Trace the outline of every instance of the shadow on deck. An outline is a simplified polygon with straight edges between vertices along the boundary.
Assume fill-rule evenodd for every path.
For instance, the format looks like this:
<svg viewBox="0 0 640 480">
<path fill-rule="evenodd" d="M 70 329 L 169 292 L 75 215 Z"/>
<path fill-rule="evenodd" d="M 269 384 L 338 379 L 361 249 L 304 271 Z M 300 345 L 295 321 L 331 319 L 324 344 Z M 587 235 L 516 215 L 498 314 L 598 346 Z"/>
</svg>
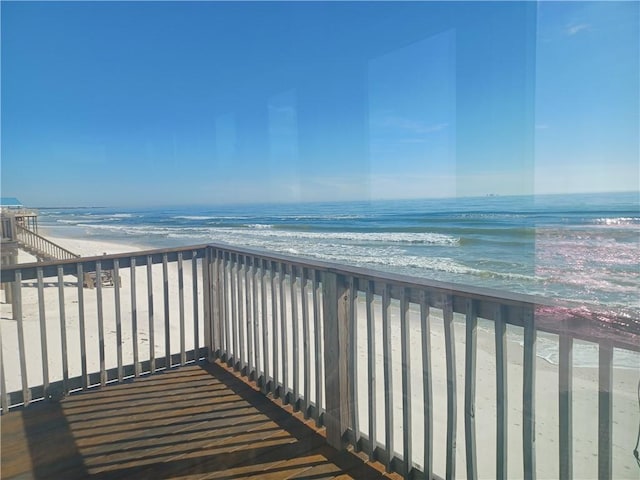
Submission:
<svg viewBox="0 0 640 480">
<path fill-rule="evenodd" d="M 4 415 L 1 419 L 1 478 L 71 479 L 76 478 L 144 478 L 163 479 L 176 477 L 194 479 L 223 478 L 227 479 L 252 478 L 270 479 L 301 478 L 389 478 L 381 471 L 348 451 L 339 452 L 326 444 L 325 438 L 310 420 L 306 421 L 288 407 L 283 408 L 219 365 L 204 364 L 180 368 L 96 390 L 71 395 L 60 402 L 44 402 Z"/>
</svg>

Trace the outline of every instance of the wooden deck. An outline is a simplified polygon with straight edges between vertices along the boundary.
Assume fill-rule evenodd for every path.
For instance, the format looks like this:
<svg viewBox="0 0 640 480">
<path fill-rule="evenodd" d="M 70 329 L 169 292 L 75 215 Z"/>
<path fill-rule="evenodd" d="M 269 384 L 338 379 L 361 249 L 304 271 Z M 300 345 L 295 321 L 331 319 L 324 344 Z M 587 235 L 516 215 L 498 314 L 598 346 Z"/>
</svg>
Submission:
<svg viewBox="0 0 640 480">
<path fill-rule="evenodd" d="M 377 465 L 368 464 L 353 453 L 338 451 L 328 446 L 321 431 L 315 428 L 312 420 L 306 421 L 288 407 L 282 407 L 218 364 L 189 366 L 92 391 L 71 395 L 60 402 L 40 402 L 1 417 L 1 478 L 69 479 L 78 478 L 192 479 L 233 478 L 287 479 L 292 478 L 318 479 L 323 478 L 388 478 Z"/>
</svg>

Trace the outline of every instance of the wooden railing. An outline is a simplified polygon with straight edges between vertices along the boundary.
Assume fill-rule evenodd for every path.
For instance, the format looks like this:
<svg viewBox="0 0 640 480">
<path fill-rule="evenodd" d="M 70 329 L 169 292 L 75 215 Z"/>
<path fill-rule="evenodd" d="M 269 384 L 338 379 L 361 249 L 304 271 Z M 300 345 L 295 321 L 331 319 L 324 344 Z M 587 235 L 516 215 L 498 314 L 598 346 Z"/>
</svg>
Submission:
<svg viewBox="0 0 640 480">
<path fill-rule="evenodd" d="M 17 351 L 12 368 L 21 371 L 21 390 L 12 392 L 6 387 L 7 343 L 2 343 L 1 404 L 4 413 L 9 407 L 147 373 L 203 358 L 223 361 L 257 384 L 266 393 L 282 400 L 326 427 L 327 442 L 336 447 L 352 446 L 409 478 L 438 478 L 434 471 L 452 479 L 465 470 L 467 478 L 520 476 L 537 478 L 536 444 L 540 445 L 540 431 L 536 434 L 536 398 L 548 394 L 537 389 L 536 375 L 542 361 L 536 357 L 537 339 L 557 342 L 558 354 L 555 403 L 558 421 L 552 429 L 559 440 L 550 444 L 557 458 L 555 477 L 573 478 L 574 457 L 573 390 L 573 350 L 587 344 L 598 348 L 597 401 L 590 405 L 597 421 L 597 469 L 599 478 L 613 478 L 613 351 L 640 352 L 638 332 L 603 328 L 596 312 L 574 305 L 562 305 L 535 297 L 444 283 L 220 245 L 208 245 L 3 268 L 1 282 L 14 282 L 19 306 L 27 280 L 36 280 L 41 359 L 50 359 L 53 354 L 46 330 L 44 277 L 57 278 L 60 339 L 54 355 L 62 355 L 62 371 L 54 379 L 45 360 L 40 364 L 42 382 L 34 385 L 27 379 L 28 365 L 23 311 L 16 314 Z M 107 329 L 103 287 L 87 294 L 81 285 L 65 285 L 65 275 L 99 274 L 104 268 L 113 270 L 116 281 Z M 76 292 L 80 358 L 68 356 L 68 295 L 65 286 L 72 286 Z M 92 370 L 86 358 L 90 355 L 87 321 L 97 319 L 97 347 Z M 109 328 L 115 329 L 116 359 L 109 359 L 105 345 Z M 488 381 L 493 386 L 490 400 L 477 398 L 475 387 Z M 95 318 L 85 310 L 86 295 L 95 295 Z M 123 352 L 123 328 L 131 333 L 130 351 Z M 493 455 L 491 471 L 482 470 L 477 458 L 485 459 Z M 137 293 L 142 288 L 147 295 L 146 309 L 140 308 Z M 476 442 L 476 435 L 491 430 L 491 441 Z M 79 377 L 68 374 L 74 361 L 82 367 Z M 514 440 L 514 431 L 519 432 L 518 450 L 507 448 Z M 517 398 L 512 394 L 514 384 L 522 385 Z M 478 365 L 480 339 L 483 363 Z M 515 367 L 510 359 L 515 356 L 521 359 Z M 146 273 L 146 281 L 135 280 L 142 273 Z M 123 307 L 122 296 L 131 298 Z M 6 323 L 1 334 L 6 339 Z M 190 271 L 184 274 L 186 260 Z"/>
<path fill-rule="evenodd" d="M 65 260 L 79 258 L 79 255 L 75 254 L 40 235 L 16 223 L 15 222 L 16 233 L 16 237 L 21 246 L 26 249 L 39 258 L 45 260 Z"/>
</svg>

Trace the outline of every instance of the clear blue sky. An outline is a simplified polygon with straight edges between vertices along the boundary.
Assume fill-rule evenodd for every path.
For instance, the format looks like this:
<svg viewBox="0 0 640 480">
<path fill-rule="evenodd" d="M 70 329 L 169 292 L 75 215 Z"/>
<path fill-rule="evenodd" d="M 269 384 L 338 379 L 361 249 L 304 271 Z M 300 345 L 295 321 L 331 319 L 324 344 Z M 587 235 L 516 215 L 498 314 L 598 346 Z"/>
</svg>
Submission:
<svg viewBox="0 0 640 480">
<path fill-rule="evenodd" d="M 2 51 L 1 195 L 15 196 L 28 206 L 107 205 L 119 206 L 332 200 L 639 190 L 639 3 L 633 2 L 366 3 L 70 2 L 1 2 Z"/>
</svg>

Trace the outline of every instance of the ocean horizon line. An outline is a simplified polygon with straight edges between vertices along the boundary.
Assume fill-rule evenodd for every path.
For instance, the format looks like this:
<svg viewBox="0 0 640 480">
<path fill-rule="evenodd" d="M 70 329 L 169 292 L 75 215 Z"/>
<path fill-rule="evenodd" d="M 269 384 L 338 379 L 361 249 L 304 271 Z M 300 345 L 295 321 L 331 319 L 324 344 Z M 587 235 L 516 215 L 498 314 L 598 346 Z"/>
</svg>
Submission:
<svg viewBox="0 0 640 480">
<path fill-rule="evenodd" d="M 122 204 L 88 205 L 40 206 L 36 205 L 30 206 L 25 205 L 25 208 L 31 208 L 39 210 L 46 210 L 103 209 L 172 208 L 234 208 L 260 206 L 290 206 L 294 205 L 305 206 L 329 205 L 338 204 L 374 204 L 386 202 L 403 202 L 471 200 L 532 198 L 563 197 L 569 197 L 589 195 L 638 195 L 640 200 L 640 189 L 636 190 L 604 191 L 560 192 L 520 194 L 508 194 L 488 193 L 481 195 L 448 196 L 426 197 L 370 198 L 335 200 L 330 199 L 324 200 L 290 200 L 276 201 L 272 200 L 261 202 L 252 201 L 248 202 L 198 202 L 176 203 Z M 640 202 L 637 207 L 640 209 Z"/>
</svg>

